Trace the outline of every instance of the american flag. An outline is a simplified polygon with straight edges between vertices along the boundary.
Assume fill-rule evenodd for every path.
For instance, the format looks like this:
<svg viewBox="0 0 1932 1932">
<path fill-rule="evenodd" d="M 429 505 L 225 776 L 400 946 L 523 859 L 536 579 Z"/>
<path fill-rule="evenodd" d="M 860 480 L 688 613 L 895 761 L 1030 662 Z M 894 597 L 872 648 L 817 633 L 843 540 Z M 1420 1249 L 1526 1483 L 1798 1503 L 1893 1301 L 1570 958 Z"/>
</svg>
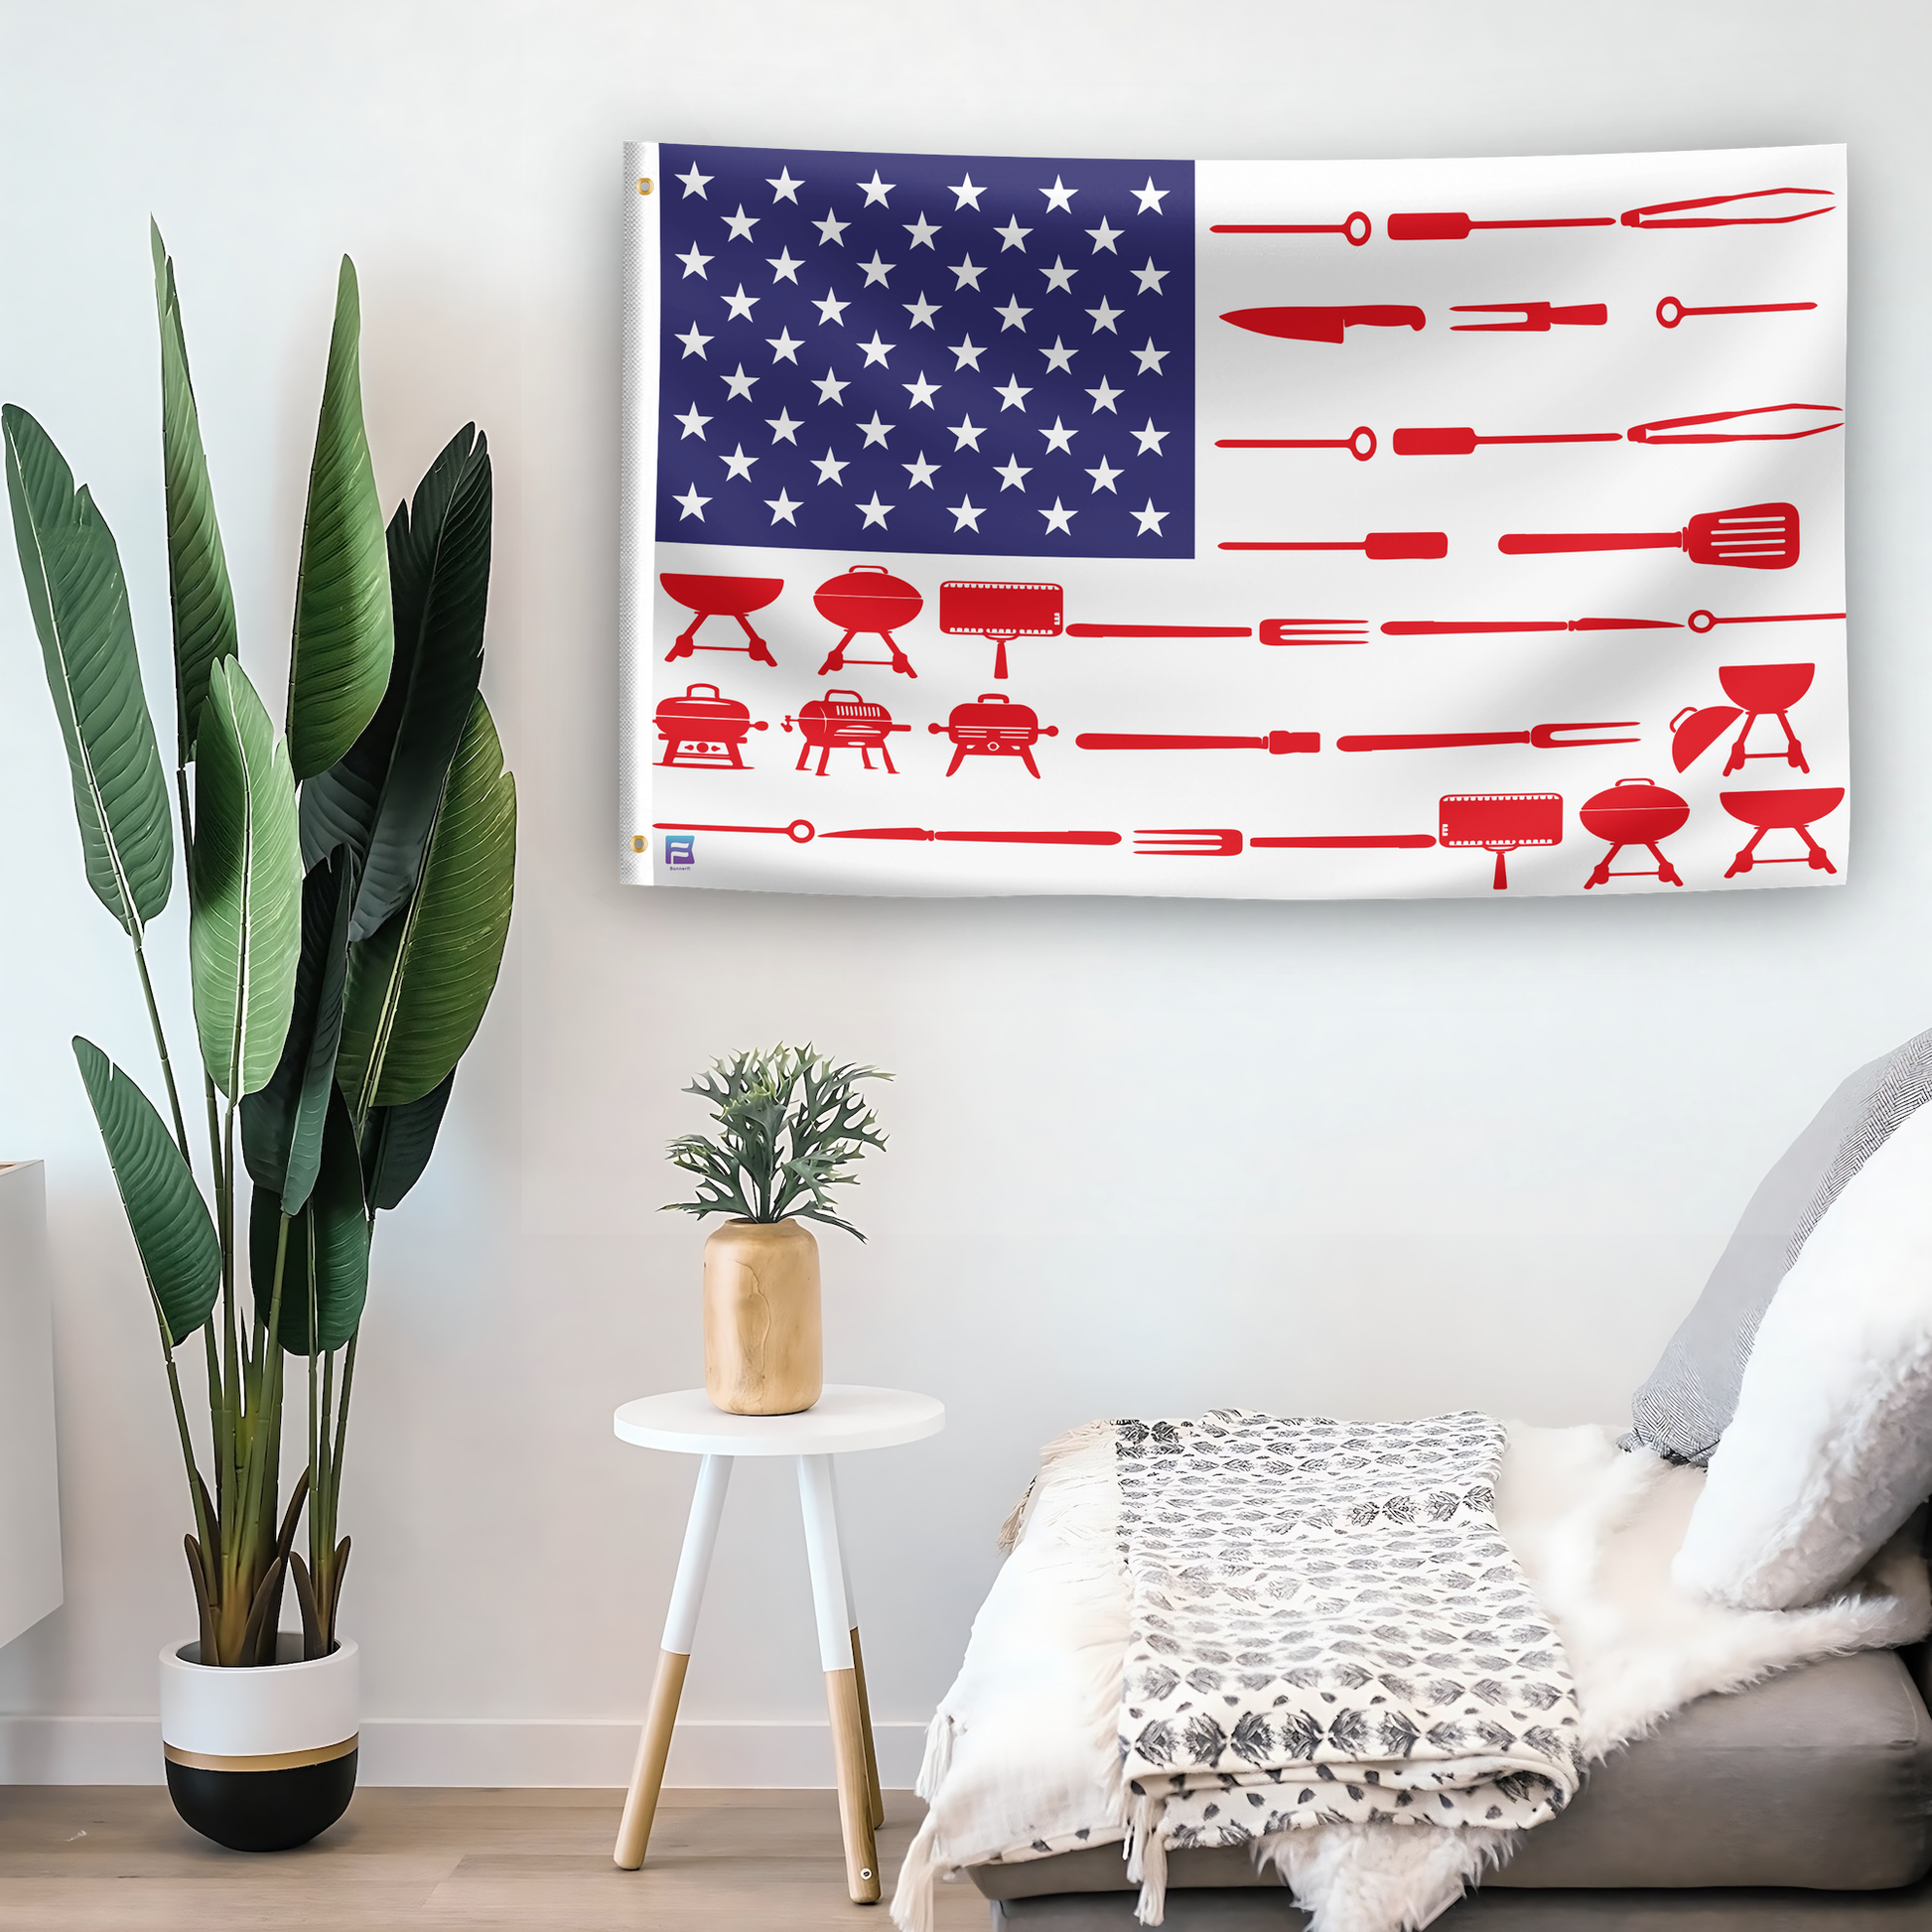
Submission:
<svg viewBox="0 0 1932 1932">
<path fill-rule="evenodd" d="M 975 556 L 1192 558 L 1194 551 L 1194 171 L 1191 162 L 1006 158 L 709 147 L 662 145 L 661 321 L 656 528 L 659 541 Z"/>
</svg>

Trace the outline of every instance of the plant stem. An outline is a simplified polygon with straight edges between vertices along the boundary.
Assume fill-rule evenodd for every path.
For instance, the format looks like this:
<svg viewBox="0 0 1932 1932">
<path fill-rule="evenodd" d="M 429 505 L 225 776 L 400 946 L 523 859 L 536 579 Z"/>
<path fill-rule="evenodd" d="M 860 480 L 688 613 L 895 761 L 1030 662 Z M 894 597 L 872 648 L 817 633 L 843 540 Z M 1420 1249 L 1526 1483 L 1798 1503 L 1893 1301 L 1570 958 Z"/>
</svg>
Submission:
<svg viewBox="0 0 1932 1932">
<path fill-rule="evenodd" d="M 135 960 L 164 1077 L 178 1146 L 185 1162 L 191 1159 L 186 1128 L 165 1034 L 145 956 L 143 941 L 137 937 L 133 947 Z"/>
</svg>

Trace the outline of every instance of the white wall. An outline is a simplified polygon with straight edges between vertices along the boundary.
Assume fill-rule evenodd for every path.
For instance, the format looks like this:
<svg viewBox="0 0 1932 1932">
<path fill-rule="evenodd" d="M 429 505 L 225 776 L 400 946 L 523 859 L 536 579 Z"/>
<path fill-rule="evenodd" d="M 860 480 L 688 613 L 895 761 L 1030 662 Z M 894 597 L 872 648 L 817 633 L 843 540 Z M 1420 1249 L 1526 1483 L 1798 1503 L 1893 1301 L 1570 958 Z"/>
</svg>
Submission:
<svg viewBox="0 0 1932 1932">
<path fill-rule="evenodd" d="M 336 253 L 349 248 L 363 275 L 365 376 L 378 478 L 392 502 L 467 417 L 489 430 L 501 492 L 487 684 L 522 790 L 521 879 L 510 962 L 427 1182 L 381 1230 L 344 1508 L 355 1542 L 345 1621 L 363 1642 L 376 1777 L 616 1779 L 646 1682 L 692 1468 L 613 1443 L 615 1402 L 700 1378 L 696 1226 L 651 1210 L 671 1190 L 660 1145 L 694 1118 L 676 1087 L 712 1051 L 784 1034 L 897 1069 L 883 1106 L 896 1139 L 857 1199 L 870 1246 L 825 1238 L 832 1375 L 933 1390 L 952 1415 L 938 1442 L 852 1462 L 845 1476 L 875 1701 L 897 1767 L 952 1669 L 995 1560 L 990 1541 L 1043 1438 L 1086 1416 L 1240 1404 L 1388 1416 L 1467 1403 L 1544 1420 L 1614 1417 L 1700 1284 L 1755 1178 L 1843 1072 L 1932 1021 L 1926 965 L 1932 689 L 1925 650 L 1929 14 L 1910 0 L 1693 0 L 1553 7 L 1540 0 L 1195 0 L 630 4 L 0 4 L 0 390 L 46 420 L 119 530 L 155 693 L 167 674 L 147 211 L 174 249 L 250 664 L 277 689 Z M 621 890 L 611 868 L 621 141 L 646 135 L 844 146 L 1238 156 L 1477 154 L 1850 140 L 1854 205 L 1851 479 L 1858 857 L 1840 891 L 1576 901 L 1354 904 L 826 900 Z M 82 1029 L 146 1073 L 145 1030 L 117 931 L 83 891 L 54 723 L 12 567 L 0 575 L 0 1156 L 46 1156 L 57 1279 L 68 1604 L 1 1654 L 0 1776 L 153 1776 L 154 1652 L 192 1623 L 178 1541 L 187 1521 L 144 1297 L 65 1040 Z M 795 1509 L 778 1470 L 748 1467 L 738 1481 L 687 1697 L 686 1779 L 830 1778 L 809 1726 L 821 1712 Z M 179 906 L 156 939 L 186 1048 Z"/>
</svg>

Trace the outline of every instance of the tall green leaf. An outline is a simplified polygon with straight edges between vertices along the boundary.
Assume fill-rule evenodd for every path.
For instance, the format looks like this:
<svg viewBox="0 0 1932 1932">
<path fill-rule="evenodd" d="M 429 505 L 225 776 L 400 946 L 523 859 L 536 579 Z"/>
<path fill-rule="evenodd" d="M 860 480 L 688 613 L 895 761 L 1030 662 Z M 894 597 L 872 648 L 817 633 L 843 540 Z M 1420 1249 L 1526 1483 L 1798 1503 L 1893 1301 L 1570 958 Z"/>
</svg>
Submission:
<svg viewBox="0 0 1932 1932">
<path fill-rule="evenodd" d="M 475 700 L 426 851 L 420 880 L 410 902 L 375 935 L 351 948 L 339 1079 L 356 1117 L 363 1120 L 373 1106 L 402 1104 L 425 1096 L 451 1072 L 476 1034 L 496 979 L 506 937 L 513 894 L 516 804 L 513 776 L 502 768 L 501 746 L 482 696 Z"/>
<path fill-rule="evenodd" d="M 415 1101 L 372 1110 L 362 1141 L 364 1188 L 371 1211 L 395 1208 L 425 1172 L 454 1086 L 454 1068 L 439 1085 Z"/>
<path fill-rule="evenodd" d="M 143 688 L 122 569 L 113 535 L 84 487 L 75 491 L 70 470 L 37 420 L 15 405 L 0 410 L 10 503 L 21 569 L 69 764 L 72 794 L 89 886 L 133 939 L 139 940 L 145 925 L 165 908 L 172 886 L 174 851 L 169 795 Z"/>
<path fill-rule="evenodd" d="M 343 1346 L 356 1331 L 366 1297 L 369 1248 L 369 1232 L 354 1131 L 339 1091 L 332 1099 L 323 1140 L 320 1172 L 309 1201 L 291 1220 L 284 1257 L 278 1341 L 290 1352 L 307 1356 L 315 1344 L 326 1350 Z M 257 1184 L 250 1203 L 250 1277 L 259 1317 L 266 1322 L 271 1305 L 282 1205 L 274 1190 Z M 316 1316 L 313 1345 L 310 1322 L 312 1298 Z"/>
<path fill-rule="evenodd" d="M 150 1289 L 171 1345 L 178 1345 L 206 1322 L 221 1285 L 221 1255 L 214 1226 L 189 1167 L 163 1121 L 138 1085 L 92 1043 L 76 1035 L 72 1044 Z"/>
<path fill-rule="evenodd" d="M 364 939 L 399 909 L 413 888 L 448 770 L 477 693 L 482 665 L 491 546 L 492 484 L 486 441 L 471 424 L 452 439 L 423 478 L 412 504 L 399 506 L 386 531 L 396 645 L 388 687 L 374 718 L 341 761 L 303 786 L 302 819 L 305 860 L 311 864 L 337 843 L 348 842 L 362 859 L 351 937 Z"/>
<path fill-rule="evenodd" d="M 161 345 L 163 452 L 169 570 L 177 691 L 178 761 L 184 764 L 194 759 L 198 731 L 213 662 L 237 654 L 237 629 L 231 590 L 192 384 L 173 266 L 157 225 L 150 223 Z"/>
<path fill-rule="evenodd" d="M 333 1093 L 346 972 L 349 915 L 353 897 L 354 856 L 341 848 L 307 874 L 302 888 L 302 931 L 292 1013 L 281 1057 L 270 1082 L 242 1102 L 243 1155 L 251 1177 L 260 1185 L 277 1190 L 288 1212 L 297 1213 L 308 1199 L 319 1170 L 329 1096 Z"/>
<path fill-rule="evenodd" d="M 277 1067 L 288 1032 L 301 944 L 302 874 L 294 787 L 287 753 L 237 658 L 215 662 L 200 734 L 196 775 L 196 833 L 190 870 L 191 907 L 190 948 L 195 1009 L 204 1063 L 219 1090 L 234 1101 L 265 1086 Z"/>
<path fill-rule="evenodd" d="M 389 677 L 393 651 L 393 625 L 384 532 L 363 422 L 359 370 L 359 298 L 353 264 L 344 257 L 311 477 L 298 577 L 289 693 L 287 734 L 295 775 L 303 780 L 330 767 L 351 747 L 378 708 Z"/>
</svg>

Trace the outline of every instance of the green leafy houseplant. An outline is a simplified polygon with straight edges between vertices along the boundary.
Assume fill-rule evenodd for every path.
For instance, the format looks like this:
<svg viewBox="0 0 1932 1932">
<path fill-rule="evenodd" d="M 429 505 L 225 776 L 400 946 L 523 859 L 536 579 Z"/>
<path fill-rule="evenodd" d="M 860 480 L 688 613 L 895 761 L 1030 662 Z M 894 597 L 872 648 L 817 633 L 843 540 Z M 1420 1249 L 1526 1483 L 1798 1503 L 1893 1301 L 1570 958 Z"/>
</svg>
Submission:
<svg viewBox="0 0 1932 1932">
<path fill-rule="evenodd" d="M 337 1534 L 341 1475 L 373 1225 L 425 1171 L 461 1057 L 479 1027 L 500 967 L 514 887 L 515 789 L 479 685 L 490 555 L 491 478 L 485 439 L 466 426 L 384 530 L 361 412 L 358 284 L 343 261 L 298 567 L 284 733 L 280 737 L 238 658 L 236 618 L 190 374 L 173 264 L 156 229 L 152 244 L 161 340 L 163 461 L 178 740 L 173 808 L 187 855 L 190 963 L 207 1140 L 203 1185 L 144 947 L 174 884 L 174 824 L 114 535 L 39 422 L 14 404 L 0 410 L 9 499 L 26 592 L 67 753 L 88 883 L 130 938 L 169 1107 L 166 1122 L 138 1083 L 85 1038 L 73 1044 L 152 1297 L 195 1524 L 186 1542 L 207 1665 L 272 1663 L 284 1586 L 293 1579 L 309 1659 L 332 1651 L 349 1540 Z M 308 1463 L 282 1506 L 279 1467 L 287 1354 L 306 1358 Z M 207 1414 L 206 1449 L 197 1446 L 178 1350 L 201 1353 Z M 307 1501 L 307 1553 L 294 1547 Z"/>
<path fill-rule="evenodd" d="M 792 1048 L 781 1043 L 767 1049 L 748 1049 L 718 1060 L 683 1090 L 706 1100 L 718 1130 L 715 1136 L 688 1133 L 671 1140 L 668 1153 L 673 1166 L 696 1177 L 695 1199 L 664 1204 L 666 1209 L 700 1217 L 718 1213 L 763 1225 L 791 1218 L 815 1220 L 866 1239 L 860 1230 L 833 1212 L 829 1188 L 857 1181 L 856 1166 L 868 1149 L 884 1150 L 888 1142 L 857 1086 L 861 1080 L 891 1080 L 892 1074 L 854 1063 L 837 1065 L 809 1044 Z"/>
</svg>

